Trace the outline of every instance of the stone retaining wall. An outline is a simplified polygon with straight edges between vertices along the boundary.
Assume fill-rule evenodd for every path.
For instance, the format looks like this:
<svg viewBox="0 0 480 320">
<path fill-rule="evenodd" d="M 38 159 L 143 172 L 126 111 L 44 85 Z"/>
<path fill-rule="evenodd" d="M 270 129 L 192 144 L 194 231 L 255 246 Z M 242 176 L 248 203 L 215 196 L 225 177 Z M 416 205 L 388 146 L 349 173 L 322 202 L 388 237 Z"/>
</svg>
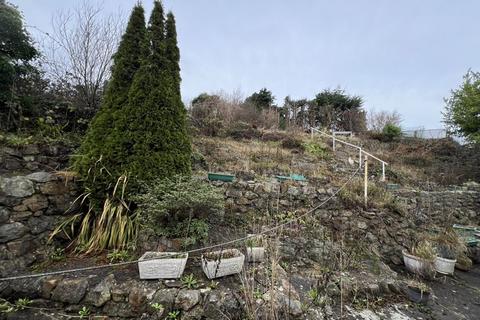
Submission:
<svg viewBox="0 0 480 320">
<path fill-rule="evenodd" d="M 76 186 L 72 183 L 66 183 L 64 179 L 54 174 L 43 171 L 39 171 L 26 175 L 21 175 L 9 177 L 0 176 L 0 276 L 6 276 L 22 270 L 36 262 L 41 260 L 49 253 L 46 244 L 49 234 L 62 218 L 77 194 Z"/>
<path fill-rule="evenodd" d="M 12 147 L 6 146 L 0 147 L 0 174 L 7 175 L 12 175 L 22 173 L 29 173 L 39 171 L 51 171 L 65 169 L 68 165 L 69 157 L 72 151 L 72 147 L 57 143 L 49 145 L 43 145 L 33 144 L 17 147 Z"/>
<path fill-rule="evenodd" d="M 446 190 L 436 191 L 400 190 L 395 192 L 396 198 L 407 206 L 411 213 L 420 220 L 433 219 L 439 222 L 450 220 L 455 223 L 462 224 L 466 224 L 471 223 L 480 224 L 480 184 L 473 182 L 469 182 L 460 186 L 452 187 Z"/>
<path fill-rule="evenodd" d="M 279 182 L 274 178 L 270 178 L 265 180 L 236 181 L 232 183 L 212 182 L 213 184 L 224 188 L 227 212 L 239 214 L 250 211 L 263 212 L 277 212 L 293 211 L 298 209 L 305 210 L 323 201 L 333 194 L 334 190 L 330 188 L 320 187 L 318 181 L 312 182 L 295 182 L 291 181 L 285 182 Z"/>
</svg>

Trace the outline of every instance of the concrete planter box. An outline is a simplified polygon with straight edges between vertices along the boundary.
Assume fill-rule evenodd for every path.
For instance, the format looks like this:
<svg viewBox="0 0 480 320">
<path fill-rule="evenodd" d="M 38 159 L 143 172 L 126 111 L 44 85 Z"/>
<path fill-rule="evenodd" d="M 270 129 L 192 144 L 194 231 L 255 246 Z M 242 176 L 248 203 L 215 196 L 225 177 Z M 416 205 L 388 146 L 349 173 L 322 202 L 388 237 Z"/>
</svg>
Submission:
<svg viewBox="0 0 480 320">
<path fill-rule="evenodd" d="M 265 258 L 265 248 L 263 247 L 248 247 L 246 248 L 247 254 L 247 261 L 250 262 L 263 262 Z"/>
<path fill-rule="evenodd" d="M 188 254 L 177 252 L 145 252 L 139 260 L 138 264 L 140 279 L 176 279 L 181 277 L 184 271 L 188 257 Z M 158 258 L 160 258 L 155 260 L 148 260 Z"/>
<path fill-rule="evenodd" d="M 221 251 L 217 251 L 204 254 L 201 258 L 202 268 L 204 272 L 208 279 L 212 279 L 222 277 L 229 275 L 240 273 L 242 271 L 245 257 L 239 250 L 235 249 L 228 249 Z"/>
<path fill-rule="evenodd" d="M 453 275 L 455 267 L 457 260 L 448 259 L 440 257 L 437 257 L 435 261 L 435 270 L 440 273 L 442 274 L 449 275 Z"/>
<path fill-rule="evenodd" d="M 413 273 L 420 275 L 428 275 L 432 270 L 432 265 L 433 261 L 429 261 L 418 257 L 408 253 L 405 249 L 404 251 L 402 251 L 404 263 L 407 270 Z"/>
</svg>

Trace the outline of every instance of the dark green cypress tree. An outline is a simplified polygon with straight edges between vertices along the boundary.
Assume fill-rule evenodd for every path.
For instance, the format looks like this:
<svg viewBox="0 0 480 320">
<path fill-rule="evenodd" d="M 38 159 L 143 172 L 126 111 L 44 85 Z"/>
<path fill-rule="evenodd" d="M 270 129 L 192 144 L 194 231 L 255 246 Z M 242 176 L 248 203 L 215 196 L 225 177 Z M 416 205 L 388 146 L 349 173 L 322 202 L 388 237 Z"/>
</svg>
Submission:
<svg viewBox="0 0 480 320">
<path fill-rule="evenodd" d="M 119 158 L 123 148 L 128 147 L 128 142 L 123 134 L 124 128 L 120 120 L 123 108 L 128 104 L 128 93 L 135 75 L 146 56 L 148 48 L 147 39 L 147 32 L 145 24 L 144 10 L 141 5 L 136 5 L 133 9 L 125 32 L 120 43 L 117 51 L 113 58 L 112 74 L 103 98 L 102 106 L 92 121 L 85 138 L 73 162 L 73 166 L 85 183 L 85 188 L 102 193 L 108 190 L 115 183 L 118 176 L 122 174 L 120 170 L 123 159 Z"/>
<path fill-rule="evenodd" d="M 129 102 L 126 108 L 122 110 L 122 118 L 127 128 L 125 132 L 131 144 L 129 148 L 124 149 L 120 158 L 124 159 L 121 170 L 130 174 L 130 184 L 133 189 L 139 181 L 148 181 L 160 177 L 169 177 L 176 174 L 189 174 L 191 170 L 191 146 L 186 124 L 186 113 L 177 88 L 179 79 L 172 76 L 170 61 L 166 54 L 165 23 L 162 5 L 159 1 L 155 1 L 148 28 L 150 47 L 149 54 L 135 76 L 129 94 Z"/>
<path fill-rule="evenodd" d="M 177 34 L 176 29 L 175 18 L 172 12 L 167 13 L 166 26 L 166 49 L 165 57 L 169 60 L 169 68 L 172 76 L 175 82 L 175 88 L 180 98 L 181 97 L 180 90 L 180 84 L 181 80 L 179 63 L 180 57 L 180 52 L 177 43 Z"/>
</svg>

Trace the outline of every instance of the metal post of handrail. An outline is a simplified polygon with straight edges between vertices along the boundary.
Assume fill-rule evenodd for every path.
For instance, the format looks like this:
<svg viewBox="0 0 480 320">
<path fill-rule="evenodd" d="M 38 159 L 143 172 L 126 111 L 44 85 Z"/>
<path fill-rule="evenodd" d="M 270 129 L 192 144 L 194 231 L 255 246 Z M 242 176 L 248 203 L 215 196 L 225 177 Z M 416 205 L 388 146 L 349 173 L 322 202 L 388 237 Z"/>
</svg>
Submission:
<svg viewBox="0 0 480 320">
<path fill-rule="evenodd" d="M 382 162 L 382 180 L 380 181 L 384 182 L 386 180 L 385 177 L 385 162 Z"/>
<path fill-rule="evenodd" d="M 359 165 L 360 169 L 362 165 L 362 150 L 363 149 L 359 148 Z"/>
<path fill-rule="evenodd" d="M 382 164 L 382 174 L 381 181 L 385 181 L 386 179 L 385 166 L 389 164 L 388 163 L 363 150 L 362 148 L 358 146 L 342 140 L 335 137 L 335 133 L 336 132 L 332 131 L 332 134 L 330 134 L 323 132 L 315 128 L 311 127 L 311 133 L 313 138 L 313 133 L 316 132 L 327 137 L 332 138 L 333 142 L 333 151 L 335 151 L 336 147 L 336 143 L 339 142 L 348 146 L 355 148 L 359 150 L 359 165 L 361 168 L 362 162 L 362 158 L 364 159 L 368 157 L 370 157 L 378 161 Z M 362 155 L 363 152 L 363 157 Z"/>
</svg>

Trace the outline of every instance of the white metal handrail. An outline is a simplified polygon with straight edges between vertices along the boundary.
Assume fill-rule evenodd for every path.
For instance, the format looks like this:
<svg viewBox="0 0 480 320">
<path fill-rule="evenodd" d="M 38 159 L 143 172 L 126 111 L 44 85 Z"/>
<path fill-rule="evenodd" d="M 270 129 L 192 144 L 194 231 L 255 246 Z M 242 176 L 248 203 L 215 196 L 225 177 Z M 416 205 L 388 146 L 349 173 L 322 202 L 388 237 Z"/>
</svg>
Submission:
<svg viewBox="0 0 480 320">
<path fill-rule="evenodd" d="M 385 172 L 385 166 L 389 164 L 388 163 L 369 153 L 363 150 L 362 147 L 353 144 L 335 137 L 335 134 L 330 135 L 330 134 L 321 131 L 315 128 L 311 127 L 311 135 L 313 139 L 313 135 L 315 131 L 316 132 L 327 137 L 332 138 L 332 146 L 334 153 L 336 150 L 336 142 L 339 142 L 348 146 L 355 148 L 359 151 L 359 165 L 361 168 L 362 162 L 362 155 L 363 153 L 365 157 L 370 157 L 378 161 L 382 164 L 382 181 L 386 181 Z"/>
</svg>

